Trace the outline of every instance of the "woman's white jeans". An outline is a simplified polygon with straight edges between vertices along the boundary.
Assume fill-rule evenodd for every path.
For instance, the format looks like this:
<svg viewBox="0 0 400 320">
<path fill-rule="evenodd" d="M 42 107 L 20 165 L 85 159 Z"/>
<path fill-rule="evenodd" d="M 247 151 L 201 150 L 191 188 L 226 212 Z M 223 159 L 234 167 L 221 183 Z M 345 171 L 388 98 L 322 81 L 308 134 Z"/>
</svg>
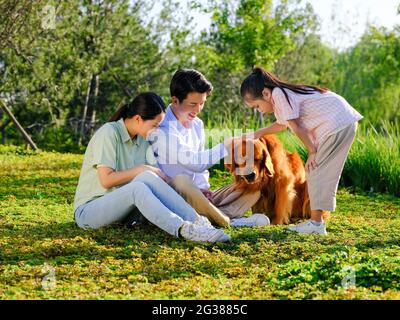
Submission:
<svg viewBox="0 0 400 320">
<path fill-rule="evenodd" d="M 123 221 L 136 207 L 145 218 L 158 227 L 172 235 L 178 236 L 178 231 L 184 221 L 189 221 L 194 222 L 198 216 L 196 212 L 178 193 L 156 174 L 150 171 L 145 171 L 138 175 L 129 183 L 105 195 L 80 206 L 75 210 L 75 221 L 78 226 L 84 229 L 95 229 L 118 222 Z"/>
</svg>

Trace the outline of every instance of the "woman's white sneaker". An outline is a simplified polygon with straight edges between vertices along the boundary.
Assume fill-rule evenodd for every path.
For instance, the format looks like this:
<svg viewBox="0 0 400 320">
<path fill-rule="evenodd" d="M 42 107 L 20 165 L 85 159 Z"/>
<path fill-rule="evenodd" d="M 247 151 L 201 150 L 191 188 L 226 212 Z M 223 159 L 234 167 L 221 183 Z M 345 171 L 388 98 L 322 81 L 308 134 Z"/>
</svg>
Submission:
<svg viewBox="0 0 400 320">
<path fill-rule="evenodd" d="M 185 239 L 194 241 L 199 242 L 213 242 L 211 243 L 220 242 L 226 242 L 231 240 L 231 237 L 223 232 L 223 230 L 212 227 L 199 226 L 191 222 L 185 221 L 180 229 L 180 235 Z"/>
<path fill-rule="evenodd" d="M 318 225 L 314 224 L 311 220 L 304 222 L 297 225 L 287 227 L 289 231 L 297 232 L 301 234 L 316 234 L 327 235 L 326 226 L 325 222 L 322 222 Z"/>
<path fill-rule="evenodd" d="M 232 219 L 230 225 L 233 227 L 250 227 L 261 226 L 265 226 L 270 224 L 270 219 L 264 214 L 255 213 L 249 217 L 245 217 L 236 219 Z"/>
</svg>

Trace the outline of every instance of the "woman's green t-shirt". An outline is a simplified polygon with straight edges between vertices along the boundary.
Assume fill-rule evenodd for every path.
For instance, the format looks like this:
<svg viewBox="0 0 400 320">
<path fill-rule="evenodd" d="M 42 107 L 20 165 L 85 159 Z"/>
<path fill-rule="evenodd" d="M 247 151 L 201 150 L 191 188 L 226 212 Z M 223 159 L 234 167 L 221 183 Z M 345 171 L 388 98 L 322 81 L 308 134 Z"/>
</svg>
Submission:
<svg viewBox="0 0 400 320">
<path fill-rule="evenodd" d="M 106 189 L 101 186 L 97 171 L 97 166 L 106 166 L 111 168 L 116 171 L 123 171 L 142 164 L 157 166 L 157 162 L 155 158 L 150 144 L 138 134 L 132 141 L 122 118 L 119 121 L 106 123 L 100 128 L 96 132 L 91 139 L 87 147 L 84 157 L 74 201 L 74 211 L 81 205 L 114 190 L 115 188 Z"/>
</svg>

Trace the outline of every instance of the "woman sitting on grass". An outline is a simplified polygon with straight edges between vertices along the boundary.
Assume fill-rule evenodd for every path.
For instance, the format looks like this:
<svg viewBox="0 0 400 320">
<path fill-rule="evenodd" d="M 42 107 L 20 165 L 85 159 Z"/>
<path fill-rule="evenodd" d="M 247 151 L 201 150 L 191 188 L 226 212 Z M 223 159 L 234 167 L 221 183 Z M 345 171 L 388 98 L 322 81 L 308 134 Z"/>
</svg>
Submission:
<svg viewBox="0 0 400 320">
<path fill-rule="evenodd" d="M 83 229 L 97 229 L 101 227 L 124 221 L 136 208 L 141 212 L 136 221 L 144 217 L 153 224 L 172 235 L 195 241 L 216 242 L 223 242 L 231 239 L 221 229 L 215 229 L 206 218 L 198 215 L 194 209 L 190 206 L 168 185 L 169 177 L 165 176 L 160 169 L 156 167 L 154 156 L 146 139 L 151 132 L 156 129 L 165 116 L 165 105 L 161 98 L 153 92 L 140 94 L 129 103 L 120 108 L 111 118 L 109 122 L 103 125 L 94 135 L 90 141 L 86 150 L 74 201 L 74 215 L 76 224 Z"/>
</svg>

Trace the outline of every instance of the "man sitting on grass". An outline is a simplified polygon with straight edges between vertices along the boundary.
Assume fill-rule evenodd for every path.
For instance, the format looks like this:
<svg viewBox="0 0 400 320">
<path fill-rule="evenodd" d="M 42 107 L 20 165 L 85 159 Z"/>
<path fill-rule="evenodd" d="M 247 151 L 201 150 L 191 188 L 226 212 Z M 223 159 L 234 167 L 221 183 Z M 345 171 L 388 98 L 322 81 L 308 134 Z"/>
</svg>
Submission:
<svg viewBox="0 0 400 320">
<path fill-rule="evenodd" d="M 203 108 L 207 98 L 211 94 L 213 89 L 212 85 L 200 72 L 190 69 L 177 70 L 172 79 L 170 85 L 171 103 L 167 109 L 165 118 L 158 128 L 152 135 L 151 139 L 152 147 L 160 168 L 165 174 L 173 178 L 171 184 L 198 213 L 209 218 L 213 224 L 223 227 L 230 226 L 263 226 L 269 224 L 269 220 L 267 216 L 259 214 L 254 214 L 249 218 L 243 218 L 244 214 L 258 201 L 260 194 L 244 194 L 239 190 L 233 190 L 232 186 L 227 186 L 215 191 L 210 190 L 208 168 L 217 163 L 223 158 L 227 156 L 232 144 L 232 139 L 227 139 L 225 143 L 221 143 L 210 149 L 205 150 L 205 135 L 203 121 L 197 117 Z"/>
</svg>

